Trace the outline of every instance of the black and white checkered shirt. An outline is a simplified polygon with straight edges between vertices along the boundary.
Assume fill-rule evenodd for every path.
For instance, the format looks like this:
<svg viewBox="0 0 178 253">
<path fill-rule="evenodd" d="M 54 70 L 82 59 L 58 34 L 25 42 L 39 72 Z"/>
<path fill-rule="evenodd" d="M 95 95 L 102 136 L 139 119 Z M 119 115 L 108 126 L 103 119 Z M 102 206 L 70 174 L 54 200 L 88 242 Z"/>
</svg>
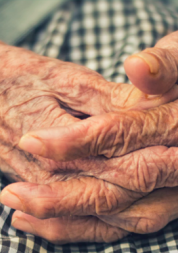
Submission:
<svg viewBox="0 0 178 253">
<path fill-rule="evenodd" d="M 22 45 L 40 54 L 76 63 L 82 64 L 102 74 L 107 80 L 111 80 L 115 82 L 128 82 L 123 66 L 123 62 L 129 55 L 137 52 L 145 48 L 154 46 L 157 40 L 169 33 L 178 29 L 178 12 L 174 6 L 165 0 L 77 0 L 68 2 L 61 8 L 57 10 L 53 17 L 41 28 L 36 31 L 32 37 L 22 44 Z M 24 233 L 11 227 L 11 218 L 13 210 L 2 205 L 0 207 L 0 253 L 53 253 L 51 252 L 59 253 L 65 252 L 66 253 L 93 253 L 97 252 L 102 253 L 137 253 L 148 253 L 169 252 L 174 253 L 178 252 L 178 220 L 173 221 L 160 231 L 156 233 L 145 235 L 131 234 L 119 241 L 112 243 L 91 243 L 71 244 L 60 246 L 53 245 L 45 240 L 30 234 Z M 1 175 L 0 182 L 1 189 L 7 185 L 8 181 Z"/>
</svg>

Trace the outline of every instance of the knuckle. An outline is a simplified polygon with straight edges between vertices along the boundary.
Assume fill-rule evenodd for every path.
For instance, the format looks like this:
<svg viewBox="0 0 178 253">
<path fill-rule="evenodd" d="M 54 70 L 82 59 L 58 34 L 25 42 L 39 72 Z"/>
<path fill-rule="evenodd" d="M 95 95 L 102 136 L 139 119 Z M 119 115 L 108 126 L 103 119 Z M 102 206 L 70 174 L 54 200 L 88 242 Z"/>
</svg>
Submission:
<svg viewBox="0 0 178 253">
<path fill-rule="evenodd" d="M 116 227 L 113 227 L 107 224 L 100 220 L 99 219 L 96 225 L 95 224 L 94 237 L 94 241 L 97 242 L 103 242 L 107 243 L 111 242 L 116 241 L 121 238 L 128 234 L 128 232 L 126 232 Z"/>
<path fill-rule="evenodd" d="M 133 225 L 133 230 L 134 232 L 144 234 L 156 232 L 158 231 L 164 226 L 163 222 L 163 220 L 165 224 L 165 215 L 161 214 L 157 214 L 152 212 L 150 213 L 145 215 L 145 217 L 139 217 L 135 222 L 134 227 Z"/>
<path fill-rule="evenodd" d="M 127 114 L 129 115 L 124 116 L 122 120 L 121 119 L 119 128 L 120 134 L 120 139 L 119 143 L 121 143 L 120 146 L 120 155 L 123 155 L 134 150 L 136 147 L 137 149 L 136 145 L 139 145 L 138 142 L 137 138 L 139 133 L 139 128 L 140 128 L 137 121 L 135 120 L 133 120 L 132 115 Z"/>
<path fill-rule="evenodd" d="M 116 153 L 118 154 L 124 142 L 124 133 L 125 131 L 123 125 L 124 123 L 122 119 L 122 115 L 118 115 L 114 113 L 110 113 L 99 119 L 101 120 L 100 121 L 99 125 L 96 121 L 97 125 L 97 133 L 95 136 L 95 140 L 93 143 L 91 148 L 94 150 L 94 155 L 103 155 L 107 157 L 108 158 L 110 158 L 116 155 Z"/>
<path fill-rule="evenodd" d="M 48 204 L 46 205 L 41 205 L 36 208 L 33 214 L 35 217 L 40 219 L 51 218 L 56 217 L 54 205 L 54 203 L 49 203 L 49 200 L 47 200 Z"/>
<path fill-rule="evenodd" d="M 159 185 L 159 187 L 173 187 L 178 185 L 178 172 L 177 167 L 178 169 L 178 163 L 177 158 L 178 152 L 177 148 L 172 147 L 168 149 L 167 149 L 165 153 L 163 153 L 163 157 L 162 158 L 163 164 L 161 169 L 161 173 L 158 181 Z"/>
<path fill-rule="evenodd" d="M 51 186 L 49 185 L 38 185 L 37 187 L 38 197 L 34 199 L 33 204 L 32 206 L 30 207 L 35 209 L 34 210 L 32 209 L 33 215 L 37 218 L 43 219 L 57 216 L 56 207 L 56 199 L 54 193 L 53 195 L 53 190 Z M 51 197 L 51 198 L 49 197 L 50 195 Z M 40 197 L 41 196 L 43 197 Z"/>
<path fill-rule="evenodd" d="M 155 189 L 159 172 L 156 164 L 153 160 L 152 164 L 151 162 L 148 163 L 146 158 L 140 151 L 140 153 L 135 162 L 135 174 L 134 176 L 135 180 L 133 180 L 133 188 L 137 191 L 146 192 L 150 192 Z M 147 154 L 148 156 L 150 155 L 148 154 Z"/>
<path fill-rule="evenodd" d="M 64 237 L 60 235 L 62 233 L 55 233 L 51 231 L 49 231 L 51 232 L 47 234 L 46 239 L 52 243 L 55 244 L 64 244 L 68 242 L 69 242 L 66 238 L 62 238 Z"/>
<path fill-rule="evenodd" d="M 110 187 L 110 184 L 103 182 L 101 182 L 100 188 L 98 191 L 98 195 L 99 196 L 95 197 L 95 211 L 97 215 L 101 215 L 110 214 L 115 211 L 118 205 L 118 200 L 114 190 L 113 187 Z"/>
<path fill-rule="evenodd" d="M 108 127 L 108 122 L 107 120 L 108 116 L 102 117 L 98 116 L 100 117 L 94 117 L 92 118 L 90 123 L 88 126 L 87 133 L 89 137 L 89 142 L 88 140 L 89 146 L 88 145 L 89 152 L 90 154 L 94 156 L 101 155 L 105 152 L 106 139 Z"/>
<path fill-rule="evenodd" d="M 75 210 L 75 214 L 77 213 L 81 213 L 81 212 L 86 215 L 102 215 L 114 212 L 118 205 L 117 193 L 117 189 L 115 189 L 115 187 L 108 183 L 98 179 L 93 178 L 89 180 L 89 184 L 87 184 L 87 180 L 83 178 L 82 180 L 87 186 L 83 187 L 82 194 L 82 198 L 81 196 L 77 199 L 75 201 L 75 206 L 73 209 Z"/>
</svg>

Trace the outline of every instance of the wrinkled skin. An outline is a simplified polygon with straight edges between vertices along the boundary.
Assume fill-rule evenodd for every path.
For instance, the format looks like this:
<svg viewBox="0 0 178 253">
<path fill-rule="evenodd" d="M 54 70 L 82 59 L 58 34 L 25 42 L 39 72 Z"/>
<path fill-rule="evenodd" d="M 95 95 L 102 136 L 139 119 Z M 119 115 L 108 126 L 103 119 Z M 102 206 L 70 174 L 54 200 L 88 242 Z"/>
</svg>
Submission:
<svg viewBox="0 0 178 253">
<path fill-rule="evenodd" d="M 0 51 L 0 106 L 1 119 L 0 126 L 1 169 L 7 176 L 12 177 L 16 180 L 23 180 L 31 182 L 46 183 L 66 179 L 66 167 L 69 171 L 67 178 L 73 177 L 76 172 L 70 174 L 70 167 L 65 163 L 59 163 L 30 154 L 21 150 L 18 145 L 20 138 L 29 131 L 32 131 L 40 128 L 69 126 L 79 122 L 82 124 L 89 121 L 81 120 L 71 115 L 72 114 L 81 117 L 86 117 L 86 115 L 92 115 L 105 114 L 103 121 L 99 120 L 101 116 L 96 116 L 96 127 L 99 122 L 104 123 L 111 120 L 114 124 L 121 122 L 120 135 L 124 131 L 130 130 L 122 126 L 126 124 L 130 124 L 130 119 L 137 117 L 134 111 L 127 114 L 121 113 L 126 110 L 136 109 L 139 110 L 162 104 L 174 99 L 178 95 L 178 91 L 176 86 L 159 99 L 154 97 L 149 99 L 139 90 L 132 85 L 110 83 L 103 79 L 99 74 L 84 67 L 70 63 L 65 62 L 40 56 L 26 50 L 12 47 L 1 44 Z M 153 112 L 147 119 L 156 117 L 163 112 L 167 116 L 164 106 L 162 110 Z M 121 112 L 120 114 L 107 113 L 111 111 Z M 142 121 L 146 113 L 143 112 L 140 116 Z M 142 130 L 142 122 L 138 121 L 136 128 L 139 123 Z M 93 127 L 95 118 L 91 118 Z M 121 144 L 125 141 L 122 137 Z M 176 108 L 176 103 L 172 109 Z M 13 174 L 17 175 L 14 178 Z"/>
<path fill-rule="evenodd" d="M 31 182 L 14 184 L 6 187 L 1 198 L 2 203 L 27 213 L 35 217 L 16 211 L 13 218 L 27 219 L 34 229 L 30 230 L 16 224 L 18 220 L 14 221 L 13 225 L 17 228 L 39 235 L 55 243 L 61 243 L 81 241 L 113 241 L 123 237 L 129 232 L 147 233 L 159 230 L 169 222 L 177 217 L 177 204 L 178 166 L 176 158 L 178 150 L 176 147 L 169 148 L 155 145 L 175 146 L 177 142 L 177 134 L 175 130 L 178 124 L 174 116 L 178 112 L 177 101 L 152 109 L 148 108 L 157 106 L 173 100 L 177 97 L 177 87 L 173 86 L 169 91 L 160 97 L 148 97 L 135 87 L 124 84 L 108 83 L 98 74 L 83 67 L 39 56 L 27 51 L 2 45 L 0 51 L 1 89 L 0 93 L 1 109 L 1 158 L 2 170 L 9 178 Z M 60 161 L 60 155 L 53 157 L 51 153 L 47 154 L 48 158 L 55 158 L 56 161 L 30 154 L 19 149 L 18 143 L 22 135 L 40 128 L 61 127 L 67 126 L 69 134 L 75 134 L 75 127 L 81 134 L 86 133 L 85 127 L 88 123 L 97 129 L 93 137 L 97 137 L 105 125 L 103 136 L 106 137 L 98 142 L 101 152 L 96 152 L 94 148 L 89 148 L 89 155 L 103 154 L 107 157 L 88 157 L 66 162 Z M 20 203 L 9 197 L 9 192 L 14 196 L 18 196 Z M 74 158 L 80 156 L 80 146 L 76 153 L 72 153 Z M 91 135 L 87 144 L 92 147 L 93 135 Z M 85 120 L 81 120 L 73 115 L 80 117 L 94 116 Z M 114 155 L 123 155 L 125 156 L 106 159 Z M 140 148 L 145 148 L 126 155 L 125 154 Z M 111 145 L 107 146 L 108 139 L 112 140 Z M 159 188 L 176 186 L 173 188 L 157 189 Z M 52 219 L 38 220 L 52 217 L 58 217 Z M 167 122 L 166 129 L 161 126 Z M 99 130 L 97 121 L 101 122 Z M 115 141 L 115 149 L 111 150 Z M 64 160 L 68 160 L 68 152 Z M 154 144 L 156 147 L 146 147 Z M 147 137 L 151 130 L 151 136 Z M 133 146 L 132 151 L 129 146 Z M 40 183 L 40 185 L 30 183 Z M 99 114 L 103 116 L 95 116 Z"/>
</svg>

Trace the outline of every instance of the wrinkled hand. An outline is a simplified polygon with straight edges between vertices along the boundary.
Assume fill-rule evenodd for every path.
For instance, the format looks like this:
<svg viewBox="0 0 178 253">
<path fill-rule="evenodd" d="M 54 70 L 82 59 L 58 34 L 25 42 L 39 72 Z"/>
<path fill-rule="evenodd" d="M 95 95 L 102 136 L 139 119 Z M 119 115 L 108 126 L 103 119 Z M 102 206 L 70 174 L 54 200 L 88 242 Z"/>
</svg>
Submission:
<svg viewBox="0 0 178 253">
<path fill-rule="evenodd" d="M 44 238 L 56 244 L 62 244 L 72 242 L 111 242 L 120 239 L 128 234 L 126 230 L 138 233 L 148 233 L 157 231 L 163 227 L 169 222 L 177 218 L 178 216 L 178 187 L 174 188 L 166 188 L 156 191 L 134 203 L 134 204 L 117 214 L 117 222 L 120 226 L 112 226 L 107 223 L 107 217 L 101 215 L 97 217 L 91 216 L 58 216 L 57 218 L 39 219 L 19 211 L 14 211 L 12 225 L 16 228 L 24 231 Z M 41 209 L 44 214 L 43 206 L 44 208 L 43 202 L 49 201 L 54 198 L 53 203 L 56 201 L 54 207 L 59 205 L 59 200 L 56 194 L 52 194 L 50 198 L 42 196 L 42 198 L 36 199 L 33 202 L 30 197 L 31 210 L 38 201 L 39 204 L 42 200 L 42 205 L 34 215 L 37 217 Z M 106 207 L 104 202 L 110 202 L 106 195 L 103 200 L 103 211 Z M 42 192 L 44 190 L 43 186 L 38 186 Z M 20 184 L 20 189 L 24 190 L 24 186 Z M 28 191 L 28 186 L 32 189 L 33 186 L 26 185 Z M 113 219 L 113 224 L 116 216 L 112 215 Z M 80 196 L 78 196 L 78 204 L 80 201 Z M 54 212 L 58 208 L 53 208 Z M 12 201 L 10 205 L 14 206 Z M 95 192 L 96 195 L 99 192 Z M 91 203 L 92 201 L 92 195 L 91 197 Z M 32 194 L 33 198 L 34 194 Z"/>
<path fill-rule="evenodd" d="M 62 179 L 55 173 L 61 165 L 58 163 L 32 155 L 21 150 L 18 145 L 20 138 L 29 131 L 51 127 L 65 127 L 78 122 L 84 124 L 85 120 L 80 120 L 79 117 L 84 119 L 88 115 L 94 115 L 103 114 L 112 111 L 122 111 L 128 109 L 138 109 L 149 108 L 153 106 L 161 104 L 174 99 L 178 92 L 173 91 L 159 99 L 149 99 L 139 90 L 132 85 L 122 84 L 110 83 L 103 79 L 101 75 L 84 67 L 75 64 L 39 56 L 29 51 L 22 49 L 9 46 L 2 43 L 0 46 L 0 114 L 0 148 L 1 152 L 0 157 L 1 170 L 10 178 L 16 180 L 26 180 L 32 182 L 45 183 Z M 100 115 L 96 123 L 96 128 L 100 117 Z"/>
<path fill-rule="evenodd" d="M 71 162 L 56 162 L 57 166 L 55 170 L 51 166 L 51 181 L 75 178 L 65 182 L 52 183 L 48 185 L 37 185 L 25 183 L 13 184 L 6 188 L 2 197 L 2 202 L 12 207 L 23 211 L 39 218 L 44 218 L 68 215 L 78 215 L 74 217 L 64 217 L 45 220 L 39 220 L 23 213 L 15 212 L 14 217 L 19 217 L 24 218 L 31 222 L 34 230 L 30 230 L 19 225 L 18 220 L 14 221 L 14 226 L 23 230 L 37 234 L 51 241 L 58 243 L 72 241 L 112 241 L 122 237 L 127 233 L 125 230 L 143 233 L 150 232 L 158 230 L 165 225 L 169 221 L 177 217 L 176 194 L 177 188 L 170 189 L 164 193 L 165 189 L 158 190 L 147 196 L 146 195 L 154 189 L 158 188 L 176 186 L 178 182 L 176 161 L 175 157 L 177 152 L 177 148 L 156 147 L 143 149 L 119 158 L 114 158 L 109 160 L 105 158 L 91 158 L 81 159 Z M 168 93 L 156 99 L 152 97 L 151 101 L 135 88 L 137 94 L 142 94 L 136 102 L 129 104 L 134 93 L 130 93 L 128 102 L 124 101 L 121 106 L 116 106 L 117 109 L 105 109 L 104 113 L 111 111 L 120 111 L 121 113 L 115 118 L 115 114 L 111 113 L 109 120 L 113 118 L 112 124 L 121 121 L 124 125 L 129 126 L 131 120 L 137 119 L 137 112 L 122 113 L 126 109 L 146 109 L 156 104 L 159 105 L 170 100 L 175 99 L 177 90 L 175 85 Z M 139 112 L 138 119 L 135 129 L 131 135 L 134 145 L 137 139 L 136 126 L 140 123 L 140 130 L 145 130 L 145 136 L 150 132 L 145 129 L 153 124 L 148 124 L 151 119 L 157 124 L 162 117 L 167 119 L 167 112 L 175 112 L 177 109 L 176 101 L 168 105 L 161 106 L 160 110 L 156 109 L 145 112 Z M 161 139 L 162 127 L 160 123 L 157 128 L 153 127 L 152 131 L 153 141 L 158 128 L 158 133 L 155 145 L 160 144 Z M 85 125 L 90 119 L 93 127 L 98 126 L 97 116 L 93 122 L 90 118 L 77 123 L 76 129 L 84 125 L 84 130 L 81 134 L 85 133 Z M 162 144 L 169 142 L 170 145 L 174 145 L 176 136 L 170 138 L 166 133 L 162 138 L 164 139 Z M 171 135 L 175 134 L 176 120 L 166 131 Z M 20 204 L 9 198 L 9 191 L 20 198 Z M 121 138 L 121 150 L 125 144 L 126 139 Z M 125 133 L 121 123 L 120 133 L 121 137 Z M 124 91 L 118 92 L 117 103 L 120 92 L 123 98 Z M 94 115 L 91 112 L 81 111 L 85 114 Z M 113 153 L 107 154 L 110 146 L 105 154 L 109 158 Z M 84 178 L 83 176 L 92 176 L 96 178 Z M 55 154 L 55 159 L 60 160 L 59 156 Z M 171 204 L 171 210 L 169 210 L 167 203 Z M 145 120 L 144 115 L 146 115 L 147 122 L 144 126 Z M 118 132 L 117 126 L 112 132 Z M 78 152 L 72 156 L 74 158 L 78 156 Z M 53 158 L 51 152 L 47 157 Z M 88 217 L 78 217 L 79 216 L 93 215 Z M 35 176 L 40 181 L 37 172 Z M 123 153 L 131 152 L 126 149 Z M 170 123 L 173 119 L 170 114 Z M 148 146 L 146 142 L 142 147 Z M 80 110 L 70 106 L 74 110 Z M 108 120 L 108 114 L 104 115 Z M 50 159 L 50 165 L 54 164 Z M 167 171 L 167 165 L 171 166 Z M 147 201 L 150 201 L 148 209 Z M 156 213 L 154 208 L 160 211 Z M 139 148 L 134 146 L 133 150 Z M 69 125 L 66 130 L 70 130 Z M 103 113 L 101 111 L 95 114 Z M 35 180 L 31 177 L 31 181 Z M 131 205 L 134 201 L 135 205 Z"/>
<path fill-rule="evenodd" d="M 4 204 L 21 211 L 17 211 L 13 214 L 12 221 L 12 225 L 16 228 L 42 237 L 54 243 L 61 244 L 63 243 L 87 241 L 94 242 L 108 242 L 115 241 L 127 235 L 127 231 L 139 233 L 149 233 L 157 231 L 164 227 L 170 221 L 178 218 L 178 187 L 158 189 L 149 194 L 149 188 L 154 185 L 155 187 L 166 186 L 171 187 L 178 184 L 178 178 L 176 168 L 168 172 L 166 167 L 164 172 L 153 165 L 153 171 L 139 166 L 134 176 L 133 171 L 128 168 L 125 178 L 123 173 L 119 181 L 125 181 L 127 187 L 119 186 L 94 178 L 82 177 L 78 179 L 74 179 L 64 182 L 57 182 L 46 185 L 42 185 L 27 183 L 17 183 L 7 186 L 2 192 L 1 200 Z M 140 189 L 140 186 L 145 184 L 146 190 Z M 157 176 L 158 185 L 155 184 L 155 176 Z M 109 172 L 106 174 L 110 180 Z M 153 180 L 151 173 L 154 175 Z"/>
<path fill-rule="evenodd" d="M 92 157 L 84 159 L 80 159 L 70 162 L 58 162 L 59 168 L 55 173 L 65 182 L 55 182 L 45 185 L 22 183 L 11 184 L 3 190 L 1 198 L 2 203 L 11 207 L 22 211 L 23 213 L 15 212 L 13 218 L 13 226 L 17 228 L 43 237 L 55 243 L 63 243 L 81 241 L 91 241 L 104 242 L 114 241 L 126 235 L 128 231 L 140 233 L 147 233 L 156 231 L 162 228 L 170 221 L 178 217 L 178 213 L 177 188 L 166 188 L 158 190 L 152 193 L 154 189 L 166 187 L 173 187 L 178 185 L 178 167 L 177 160 L 178 150 L 176 147 L 168 148 L 160 146 L 139 150 L 121 157 L 108 159 L 103 157 L 97 158 Z M 22 223 L 25 220 L 31 223 L 30 228 Z M 36 218 L 29 216 L 25 213 L 35 216 Z M 59 218 L 49 219 L 52 217 L 57 217 Z"/>
<path fill-rule="evenodd" d="M 170 101 L 174 99 L 178 98 L 178 87 L 176 83 L 178 79 L 178 32 L 174 32 L 160 40 L 154 48 L 147 49 L 140 53 L 130 57 L 126 60 L 125 65 L 126 71 L 132 82 L 141 90 L 149 94 L 158 94 L 155 96 L 148 96 L 148 100 L 136 102 L 133 107 L 132 99 L 136 97 L 132 91 L 120 90 L 115 91 L 115 101 L 115 105 L 120 104 L 120 98 L 124 97 L 126 93 L 128 97 L 124 102 L 118 113 L 114 113 L 110 106 L 110 112 L 100 116 L 91 117 L 84 121 L 77 122 L 66 127 L 60 127 L 35 131 L 29 133 L 20 140 L 20 147 L 26 151 L 59 161 L 75 159 L 81 157 L 104 155 L 109 158 L 115 156 L 119 156 L 144 147 L 156 145 L 177 146 L 177 132 L 176 128 L 177 124 L 177 109 L 178 101 L 160 108 L 158 107 L 152 110 L 136 112 L 132 109 L 147 109 L 155 107 L 155 101 L 160 104 Z M 128 86 L 124 84 L 124 88 L 128 89 Z M 132 106 L 128 106 L 131 102 Z M 148 107 L 148 101 L 150 102 Z"/>
</svg>

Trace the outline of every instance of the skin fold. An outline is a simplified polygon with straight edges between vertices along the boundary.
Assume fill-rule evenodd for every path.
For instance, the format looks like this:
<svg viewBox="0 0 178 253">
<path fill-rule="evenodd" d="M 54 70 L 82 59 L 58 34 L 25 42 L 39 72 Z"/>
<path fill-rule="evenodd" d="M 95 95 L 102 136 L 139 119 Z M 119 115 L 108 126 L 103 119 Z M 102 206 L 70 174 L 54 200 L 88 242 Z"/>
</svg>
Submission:
<svg viewBox="0 0 178 253">
<path fill-rule="evenodd" d="M 162 228 L 170 221 L 178 217 L 177 195 L 178 175 L 177 152 L 177 121 L 176 116 L 178 108 L 178 91 L 173 78 L 170 89 L 156 96 L 147 95 L 133 85 L 111 83 L 106 81 L 97 73 L 82 66 L 40 56 L 25 50 L 1 44 L 0 49 L 0 110 L 1 114 L 0 123 L 0 144 L 1 152 L 0 156 L 1 170 L 11 181 L 27 181 L 9 185 L 2 191 L 1 198 L 2 203 L 20 211 L 14 213 L 12 222 L 14 227 L 40 236 L 54 243 L 62 243 L 82 241 L 111 242 L 119 239 L 131 232 L 142 233 L 148 233 L 157 231 Z M 37 150 L 35 142 L 26 142 L 26 148 L 21 138 L 25 134 L 41 141 L 43 145 L 41 150 Z"/>
</svg>

